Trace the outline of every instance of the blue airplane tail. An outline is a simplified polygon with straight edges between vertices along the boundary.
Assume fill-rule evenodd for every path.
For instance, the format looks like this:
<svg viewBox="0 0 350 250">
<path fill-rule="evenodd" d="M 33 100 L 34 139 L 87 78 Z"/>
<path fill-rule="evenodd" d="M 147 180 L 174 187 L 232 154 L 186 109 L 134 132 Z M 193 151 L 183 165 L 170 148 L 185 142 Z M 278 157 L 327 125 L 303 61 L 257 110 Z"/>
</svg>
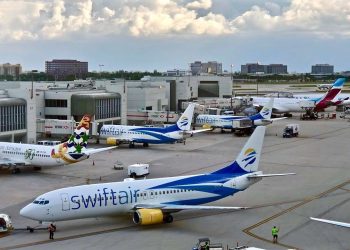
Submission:
<svg viewBox="0 0 350 250">
<path fill-rule="evenodd" d="M 258 126 L 248 140 L 242 149 L 236 160 L 228 166 L 227 166 L 212 173 L 213 174 L 243 174 L 257 171 L 258 169 L 263 143 L 266 127 L 264 126 Z"/>
</svg>

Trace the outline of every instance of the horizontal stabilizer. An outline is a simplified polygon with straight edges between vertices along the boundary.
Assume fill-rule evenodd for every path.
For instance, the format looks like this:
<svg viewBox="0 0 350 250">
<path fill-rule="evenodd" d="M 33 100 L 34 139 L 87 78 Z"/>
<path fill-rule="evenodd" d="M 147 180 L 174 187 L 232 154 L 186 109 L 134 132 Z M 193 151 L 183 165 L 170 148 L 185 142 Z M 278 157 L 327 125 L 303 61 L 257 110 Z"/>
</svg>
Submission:
<svg viewBox="0 0 350 250">
<path fill-rule="evenodd" d="M 112 147 L 107 147 L 95 149 L 88 149 L 83 152 L 84 153 L 87 155 L 91 155 L 97 153 L 109 150 L 116 148 L 118 147 L 116 146 L 110 146 Z"/>
<path fill-rule="evenodd" d="M 322 222 L 335 225 L 345 227 L 350 228 L 350 223 L 347 223 L 335 221 L 330 220 L 322 219 L 311 217 L 309 218 L 312 220 L 318 221 Z"/>
<path fill-rule="evenodd" d="M 290 175 L 294 175 L 297 173 L 285 173 L 281 174 L 253 174 L 248 176 L 247 178 L 256 178 L 269 177 L 284 176 Z"/>
</svg>

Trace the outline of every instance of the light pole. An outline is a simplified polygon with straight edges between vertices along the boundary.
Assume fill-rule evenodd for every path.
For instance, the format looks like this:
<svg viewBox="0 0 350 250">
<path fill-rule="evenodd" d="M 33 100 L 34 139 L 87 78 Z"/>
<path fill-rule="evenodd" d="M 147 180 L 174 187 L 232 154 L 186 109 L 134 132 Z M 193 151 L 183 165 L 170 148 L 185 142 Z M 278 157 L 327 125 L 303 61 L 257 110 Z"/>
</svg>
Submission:
<svg viewBox="0 0 350 250">
<path fill-rule="evenodd" d="M 104 67 L 104 65 L 102 64 L 97 65 L 99 66 L 100 70 L 100 78 L 102 78 L 102 67 Z"/>
<path fill-rule="evenodd" d="M 37 70 L 32 70 L 31 73 L 31 81 L 32 79 L 31 88 L 31 99 L 33 99 L 33 84 L 34 86 L 33 82 L 34 82 L 33 76 L 34 74 L 32 73 L 36 73 L 39 71 Z"/>
<path fill-rule="evenodd" d="M 230 106 L 232 112 L 233 109 L 233 99 L 232 101 L 233 95 L 233 66 L 235 65 L 231 64 L 230 67 L 231 65 L 231 91 Z"/>
</svg>

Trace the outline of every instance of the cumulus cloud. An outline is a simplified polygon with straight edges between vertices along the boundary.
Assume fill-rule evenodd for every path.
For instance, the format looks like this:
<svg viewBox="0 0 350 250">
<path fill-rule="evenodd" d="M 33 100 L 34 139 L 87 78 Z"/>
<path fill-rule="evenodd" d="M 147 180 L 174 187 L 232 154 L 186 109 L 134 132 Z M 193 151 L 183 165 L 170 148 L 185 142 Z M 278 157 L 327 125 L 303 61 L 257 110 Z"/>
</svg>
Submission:
<svg viewBox="0 0 350 250">
<path fill-rule="evenodd" d="M 119 34 L 135 36 L 151 36 L 206 35 L 217 36 L 242 32 L 253 33 L 262 31 L 267 32 L 307 32 L 326 37 L 340 36 L 350 36 L 350 2 L 346 0 L 291 0 L 290 4 L 281 6 L 275 1 L 271 0 L 259 6 L 254 4 L 250 9 L 243 11 L 233 19 L 229 19 L 219 12 L 213 10 L 220 1 L 204 0 L 187 1 L 181 0 L 111 0 L 107 1 L 101 0 L 1 0 L 0 5 L 1 30 L 0 41 L 9 40 L 23 40 L 69 38 L 70 34 L 81 34 L 102 36 L 108 34 Z"/>
<path fill-rule="evenodd" d="M 210 0 L 200 0 L 198 1 L 194 1 L 187 4 L 186 7 L 190 9 L 210 9 L 212 6 L 212 1 Z"/>
</svg>

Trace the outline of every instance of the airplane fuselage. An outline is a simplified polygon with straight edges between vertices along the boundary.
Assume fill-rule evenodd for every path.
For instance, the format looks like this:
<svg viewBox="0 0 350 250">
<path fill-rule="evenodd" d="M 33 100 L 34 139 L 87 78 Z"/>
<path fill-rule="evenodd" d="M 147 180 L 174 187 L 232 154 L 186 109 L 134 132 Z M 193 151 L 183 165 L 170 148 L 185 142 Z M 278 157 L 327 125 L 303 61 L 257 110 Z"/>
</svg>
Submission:
<svg viewBox="0 0 350 250">
<path fill-rule="evenodd" d="M 246 178 L 253 173 L 236 176 L 220 174 L 208 174 L 142 180 L 86 185 L 64 188 L 49 192 L 40 196 L 33 202 L 21 210 L 21 215 L 40 221 L 58 221 L 75 219 L 131 213 L 136 205 L 140 204 L 155 205 L 198 205 L 218 200 L 234 194 L 245 189 L 250 185 L 259 181 Z"/>
<path fill-rule="evenodd" d="M 44 166 L 58 166 L 66 164 L 61 158 L 52 158 L 51 153 L 54 148 L 53 146 L 38 145 L 32 144 L 10 143 L 0 142 L 0 158 L 10 159 L 18 161 L 23 162 L 23 165 Z"/>
<path fill-rule="evenodd" d="M 223 115 L 198 115 L 195 122 L 197 126 L 210 125 L 211 127 L 218 128 L 222 128 L 229 129 L 233 128 L 233 121 L 246 118 L 245 116 L 241 116 Z"/>
<path fill-rule="evenodd" d="M 133 126 L 115 125 L 104 125 L 100 131 L 100 138 L 107 138 L 111 137 L 116 139 L 117 141 L 124 142 L 148 143 L 155 144 L 168 143 L 172 143 L 183 139 L 183 132 L 176 127 L 176 124 L 166 128 L 152 127 Z"/>
</svg>

